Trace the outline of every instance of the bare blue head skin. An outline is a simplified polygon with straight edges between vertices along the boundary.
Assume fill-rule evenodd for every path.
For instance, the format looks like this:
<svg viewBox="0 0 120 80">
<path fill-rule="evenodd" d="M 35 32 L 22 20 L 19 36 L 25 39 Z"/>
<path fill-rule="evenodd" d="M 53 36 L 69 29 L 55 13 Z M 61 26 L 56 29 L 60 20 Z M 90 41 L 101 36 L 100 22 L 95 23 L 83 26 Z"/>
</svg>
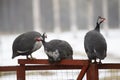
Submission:
<svg viewBox="0 0 120 80">
<path fill-rule="evenodd" d="M 95 30 L 100 31 L 100 25 L 103 21 L 104 23 L 105 18 L 103 18 L 100 16 L 99 15 L 97 21 L 96 25 Z"/>
</svg>

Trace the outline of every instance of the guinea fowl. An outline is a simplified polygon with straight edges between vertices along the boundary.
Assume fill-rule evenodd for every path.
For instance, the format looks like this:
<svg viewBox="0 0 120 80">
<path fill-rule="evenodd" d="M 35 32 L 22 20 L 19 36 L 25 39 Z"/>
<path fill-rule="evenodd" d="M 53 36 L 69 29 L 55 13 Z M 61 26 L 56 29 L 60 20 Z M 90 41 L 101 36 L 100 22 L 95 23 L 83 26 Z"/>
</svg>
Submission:
<svg viewBox="0 0 120 80">
<path fill-rule="evenodd" d="M 60 62 L 62 59 L 73 59 L 73 52 L 72 48 L 69 43 L 63 40 L 61 40 L 55 39 L 48 42 L 45 41 L 46 36 L 45 32 L 42 36 L 43 37 L 43 41 L 41 42 L 43 42 L 44 50 L 48 57 L 49 62 L 52 63 Z"/>
<path fill-rule="evenodd" d="M 107 46 L 106 41 L 102 34 L 100 32 L 100 24 L 106 19 L 99 16 L 97 20 L 96 26 L 94 30 L 89 31 L 85 36 L 84 43 L 85 50 L 90 61 L 92 62 L 93 59 L 96 63 L 96 59 L 99 59 L 99 63 L 101 63 L 101 60 L 105 58 L 106 56 Z"/>
<path fill-rule="evenodd" d="M 40 33 L 35 31 L 29 31 L 31 32 L 27 32 L 20 35 L 14 40 L 12 48 L 13 52 L 12 59 L 16 57 L 17 56 L 22 55 L 27 57 L 28 60 L 29 59 L 33 59 L 32 54 L 33 52 L 39 49 L 42 45 L 42 37 Z M 30 55 L 31 58 L 28 57 Z"/>
</svg>

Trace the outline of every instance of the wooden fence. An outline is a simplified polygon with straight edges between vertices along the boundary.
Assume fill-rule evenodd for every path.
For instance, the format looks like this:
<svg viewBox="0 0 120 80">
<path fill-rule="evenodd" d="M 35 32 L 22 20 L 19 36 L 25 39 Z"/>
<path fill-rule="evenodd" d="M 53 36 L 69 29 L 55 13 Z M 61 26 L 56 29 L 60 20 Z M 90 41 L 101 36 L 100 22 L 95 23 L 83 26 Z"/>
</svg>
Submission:
<svg viewBox="0 0 120 80">
<path fill-rule="evenodd" d="M 77 69 L 81 69 L 81 70 L 77 78 L 77 80 L 82 80 L 86 73 L 86 79 L 89 80 L 99 80 L 99 69 L 120 69 L 120 63 L 109 63 L 101 64 L 93 63 L 89 63 L 89 61 L 87 60 L 63 60 L 59 63 L 51 64 L 49 64 L 48 60 L 44 59 L 37 59 L 29 60 L 23 59 L 19 59 L 18 62 L 19 66 L 1 66 L 0 69 L 1 72 L 4 71 L 2 72 L 7 71 L 16 71 L 17 73 L 17 80 L 25 80 L 26 78 L 26 76 L 25 71 L 32 70 L 62 70 Z"/>
</svg>

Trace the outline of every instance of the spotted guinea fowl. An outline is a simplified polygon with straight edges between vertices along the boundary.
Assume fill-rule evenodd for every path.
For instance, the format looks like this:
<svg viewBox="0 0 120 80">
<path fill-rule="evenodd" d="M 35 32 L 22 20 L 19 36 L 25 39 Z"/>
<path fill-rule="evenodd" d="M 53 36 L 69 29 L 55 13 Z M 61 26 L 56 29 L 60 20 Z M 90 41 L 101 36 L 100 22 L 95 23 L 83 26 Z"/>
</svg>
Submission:
<svg viewBox="0 0 120 80">
<path fill-rule="evenodd" d="M 45 32 L 42 36 L 43 37 L 43 41 L 41 42 L 43 42 L 44 50 L 48 57 L 49 62 L 52 63 L 60 62 L 62 59 L 73 59 L 73 52 L 72 48 L 69 43 L 63 40 L 61 40 L 55 39 L 48 42 L 45 41 L 46 36 Z"/>
<path fill-rule="evenodd" d="M 12 59 L 18 56 L 22 55 L 27 57 L 27 59 L 30 59 L 28 56 L 30 55 L 31 59 L 32 59 L 33 59 L 32 54 L 33 52 L 39 49 L 42 45 L 42 40 L 41 42 L 42 38 L 42 37 L 40 33 L 35 31 L 29 31 L 31 32 L 27 32 L 20 35 L 14 40 L 12 47 L 13 52 Z"/>
<path fill-rule="evenodd" d="M 106 56 L 107 46 L 106 41 L 102 34 L 100 32 L 100 24 L 106 19 L 99 16 L 97 20 L 96 26 L 94 30 L 89 31 L 85 36 L 84 43 L 84 47 L 88 57 L 91 62 L 92 62 L 93 59 L 96 63 L 96 59 L 99 59 L 99 63 L 101 63 L 101 60 L 105 58 Z"/>
</svg>

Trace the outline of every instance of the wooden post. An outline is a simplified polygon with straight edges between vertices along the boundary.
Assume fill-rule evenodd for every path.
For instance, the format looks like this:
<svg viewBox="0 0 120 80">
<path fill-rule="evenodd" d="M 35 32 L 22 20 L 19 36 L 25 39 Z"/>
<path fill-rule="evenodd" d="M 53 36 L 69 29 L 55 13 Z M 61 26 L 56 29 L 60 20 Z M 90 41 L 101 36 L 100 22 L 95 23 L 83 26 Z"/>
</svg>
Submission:
<svg viewBox="0 0 120 80">
<path fill-rule="evenodd" d="M 98 71 L 98 67 L 97 63 L 91 63 L 88 69 L 87 74 L 87 80 L 99 80 Z"/>
<path fill-rule="evenodd" d="M 20 65 L 17 69 L 17 80 L 25 80 L 25 64 L 20 64 Z"/>
<path fill-rule="evenodd" d="M 83 66 L 81 71 L 77 79 L 78 80 L 82 80 L 85 74 L 86 73 L 89 66 L 90 65 L 85 65 L 87 66 Z"/>
</svg>

